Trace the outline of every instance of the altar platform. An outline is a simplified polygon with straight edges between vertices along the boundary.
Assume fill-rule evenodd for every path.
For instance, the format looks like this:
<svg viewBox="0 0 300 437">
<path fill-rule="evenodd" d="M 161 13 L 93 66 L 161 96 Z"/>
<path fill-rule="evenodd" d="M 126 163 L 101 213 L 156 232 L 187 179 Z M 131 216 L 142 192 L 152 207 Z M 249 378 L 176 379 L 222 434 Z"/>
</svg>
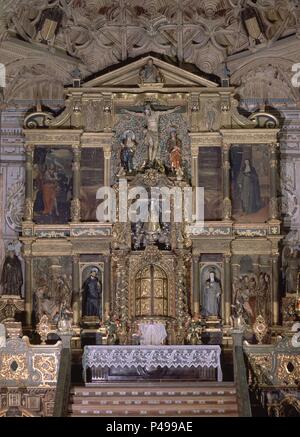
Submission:
<svg viewBox="0 0 300 437">
<path fill-rule="evenodd" d="M 217 345 L 192 345 L 183 346 L 179 345 L 143 346 L 102 346 L 85 346 L 82 360 L 83 370 L 83 377 L 85 384 L 96 384 L 110 380 L 149 379 L 185 379 L 216 380 L 220 383 L 223 378 L 221 364 L 221 348 Z"/>
</svg>

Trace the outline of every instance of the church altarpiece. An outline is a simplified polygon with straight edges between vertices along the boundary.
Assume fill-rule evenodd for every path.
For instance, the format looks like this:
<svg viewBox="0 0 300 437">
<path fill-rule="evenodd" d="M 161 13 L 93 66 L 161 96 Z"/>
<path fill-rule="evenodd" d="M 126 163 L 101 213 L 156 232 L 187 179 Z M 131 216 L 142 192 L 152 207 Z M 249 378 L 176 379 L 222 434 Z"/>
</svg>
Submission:
<svg viewBox="0 0 300 437">
<path fill-rule="evenodd" d="M 30 326 L 46 311 L 54 324 L 57 311 L 64 302 L 73 312 L 73 323 L 77 328 L 87 321 L 82 309 L 84 283 L 94 268 L 99 285 L 99 318 L 115 318 L 128 323 L 126 329 L 131 332 L 136 321 L 158 319 L 167 325 L 170 343 L 183 343 L 186 338 L 186 327 L 192 316 L 216 320 L 225 335 L 231 326 L 232 305 L 240 304 L 246 323 L 251 325 L 259 313 L 273 326 L 280 323 L 278 274 L 280 231 L 277 184 L 278 158 L 278 122 L 274 117 L 261 111 L 246 118 L 238 112 L 234 88 L 227 87 L 154 58 L 146 57 L 91 80 L 80 87 L 66 88 L 66 109 L 59 115 L 38 111 L 29 114 L 25 120 L 26 173 L 25 214 L 22 226 L 23 255 L 25 260 L 25 300 L 26 322 Z M 126 180 L 129 188 L 141 186 L 148 190 L 154 187 L 204 187 L 204 227 L 198 223 L 174 222 L 174 201 L 170 205 L 171 219 L 169 224 L 160 222 L 141 224 L 96 221 L 97 200 L 96 193 L 101 186 L 112 186 L 117 193 L 119 179 Z M 212 303 L 209 291 L 217 297 Z"/>
</svg>

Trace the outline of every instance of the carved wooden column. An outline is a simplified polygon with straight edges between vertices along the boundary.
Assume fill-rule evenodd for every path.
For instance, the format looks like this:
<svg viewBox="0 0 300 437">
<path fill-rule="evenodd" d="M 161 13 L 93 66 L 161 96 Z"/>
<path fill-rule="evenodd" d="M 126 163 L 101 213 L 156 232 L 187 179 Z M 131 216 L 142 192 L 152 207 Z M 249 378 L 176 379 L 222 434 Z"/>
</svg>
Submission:
<svg viewBox="0 0 300 437">
<path fill-rule="evenodd" d="M 189 100 L 189 120 L 190 130 L 193 132 L 197 132 L 199 129 L 198 117 L 199 115 L 199 95 L 197 94 L 191 94 Z"/>
<path fill-rule="evenodd" d="M 113 266 L 112 270 L 115 274 L 113 288 L 114 297 L 113 306 L 113 311 L 115 316 L 120 319 L 127 320 L 129 311 L 128 302 L 129 294 L 128 287 L 129 261 L 128 250 L 114 250 L 112 261 L 113 261 Z"/>
<path fill-rule="evenodd" d="M 193 197 L 193 203 L 192 207 L 193 213 L 196 217 L 197 211 L 197 207 L 196 203 L 197 201 L 196 196 L 196 192 L 195 191 L 198 186 L 198 163 L 199 147 L 193 145 L 192 148 L 192 177 Z"/>
<path fill-rule="evenodd" d="M 110 258 L 107 256 L 104 261 L 104 282 L 103 293 L 104 313 L 104 319 L 107 319 L 110 313 L 110 286 L 111 282 L 110 267 L 111 269 L 110 262 Z"/>
<path fill-rule="evenodd" d="M 278 325 L 279 323 L 279 300 L 280 298 L 279 291 L 278 273 L 279 269 L 279 253 L 277 253 L 272 255 L 271 260 L 272 258 L 272 324 L 274 325 Z"/>
<path fill-rule="evenodd" d="M 193 145 L 192 148 L 192 185 L 193 187 L 197 187 L 198 185 L 198 163 L 199 147 Z"/>
<path fill-rule="evenodd" d="M 223 144 L 223 220 L 231 220 L 232 208 L 231 198 L 230 193 L 230 160 L 229 155 L 230 149 L 230 145 L 226 144 Z"/>
<path fill-rule="evenodd" d="M 72 258 L 72 263 L 73 261 L 72 268 L 72 279 L 73 297 L 72 301 L 73 321 L 75 325 L 78 325 L 80 321 L 80 315 L 81 311 L 80 304 L 80 278 L 79 265 L 80 257 L 78 254 L 74 254 Z"/>
<path fill-rule="evenodd" d="M 72 167 L 73 173 L 73 198 L 71 202 L 71 218 L 72 222 L 80 222 L 81 215 L 80 194 L 80 166 L 81 150 L 80 146 L 77 144 L 73 146 L 73 163 Z"/>
<path fill-rule="evenodd" d="M 111 150 L 109 145 L 108 147 L 104 148 L 104 184 L 107 188 L 108 187 L 111 185 Z"/>
<path fill-rule="evenodd" d="M 103 92 L 104 98 L 104 106 L 103 110 L 104 126 L 104 132 L 110 132 L 112 128 L 114 116 L 113 113 L 113 106 L 112 95 L 109 93 L 105 95 Z"/>
<path fill-rule="evenodd" d="M 279 143 L 272 143 L 270 147 L 270 210 L 269 214 L 270 216 L 270 220 L 277 220 L 278 218 L 278 202 L 277 183 L 278 163 L 277 154 L 279 146 Z"/>
<path fill-rule="evenodd" d="M 224 317 L 225 325 L 230 325 L 231 307 L 232 300 L 231 283 L 231 255 L 229 254 L 225 254 L 224 257 Z"/>
<path fill-rule="evenodd" d="M 193 261 L 192 264 L 193 268 L 192 272 L 193 278 L 193 313 L 196 314 L 200 314 L 200 302 L 199 281 L 199 258 L 197 257 L 193 257 Z"/>
<path fill-rule="evenodd" d="M 176 269 L 176 320 L 177 324 L 176 335 L 176 340 L 177 344 L 184 344 L 185 334 L 185 325 L 187 320 L 188 314 L 187 302 L 186 287 L 186 277 L 187 271 L 186 264 L 188 257 L 186 253 L 181 250 L 176 251 L 177 256 Z"/>
<path fill-rule="evenodd" d="M 27 245 L 25 245 L 23 249 L 23 256 L 25 263 L 25 309 L 26 325 L 31 327 L 32 321 L 33 300 L 32 285 L 32 262 L 31 247 Z"/>
<path fill-rule="evenodd" d="M 34 144 L 26 144 L 25 147 L 26 164 L 25 165 L 26 170 L 25 189 L 25 210 L 24 217 L 25 221 L 33 221 L 33 166 Z"/>
</svg>

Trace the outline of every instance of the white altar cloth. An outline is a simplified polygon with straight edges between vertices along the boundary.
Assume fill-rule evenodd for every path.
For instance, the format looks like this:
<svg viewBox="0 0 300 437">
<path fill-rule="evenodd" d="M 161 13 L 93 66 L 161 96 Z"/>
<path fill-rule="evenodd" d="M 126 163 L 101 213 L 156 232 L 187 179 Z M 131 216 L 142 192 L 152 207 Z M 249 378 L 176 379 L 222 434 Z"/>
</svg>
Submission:
<svg viewBox="0 0 300 437">
<path fill-rule="evenodd" d="M 146 346 L 103 346 L 99 345 L 97 346 L 85 346 L 82 360 L 84 381 L 87 382 L 87 369 L 116 368 L 120 367 L 122 368 L 141 367 L 147 370 L 160 367 L 175 368 L 193 367 L 198 368 L 198 367 L 217 368 L 217 380 L 222 382 L 222 373 L 220 355 L 221 357 L 221 348 L 217 345 L 186 345 L 188 346 L 176 345 Z"/>
<path fill-rule="evenodd" d="M 141 335 L 140 342 L 141 345 L 161 345 L 166 338 L 167 337 L 167 333 L 165 327 L 162 323 L 141 323 L 139 326 L 140 331 Z"/>
</svg>

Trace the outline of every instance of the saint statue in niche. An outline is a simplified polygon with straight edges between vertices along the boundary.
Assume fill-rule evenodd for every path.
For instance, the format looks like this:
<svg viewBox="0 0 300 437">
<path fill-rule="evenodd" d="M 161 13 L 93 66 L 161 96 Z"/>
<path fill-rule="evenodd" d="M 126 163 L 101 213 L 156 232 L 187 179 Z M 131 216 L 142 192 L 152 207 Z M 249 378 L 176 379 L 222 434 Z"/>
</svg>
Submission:
<svg viewBox="0 0 300 437">
<path fill-rule="evenodd" d="M 204 114 L 206 122 L 206 128 L 209 132 L 213 131 L 215 127 L 216 115 L 216 110 L 214 102 L 211 99 L 206 102 L 206 103 L 204 111 Z"/>
<path fill-rule="evenodd" d="M 134 169 L 133 163 L 133 159 L 135 154 L 137 144 L 136 142 L 134 133 L 131 131 L 126 131 L 123 136 L 120 154 L 121 164 L 124 170 L 128 173 L 132 173 Z"/>
<path fill-rule="evenodd" d="M 23 277 L 21 263 L 19 257 L 15 253 L 14 245 L 10 243 L 8 246 L 8 250 L 7 255 L 5 259 L 2 271 L 1 280 L 2 290 L 2 294 L 5 295 L 15 296 L 22 297 L 21 293 L 21 289 L 23 282 Z"/>
<path fill-rule="evenodd" d="M 182 164 L 182 154 L 181 150 L 182 146 L 182 142 L 177 136 L 177 134 L 176 129 L 172 129 L 170 133 L 170 137 L 168 140 L 167 144 L 168 150 L 170 154 L 170 158 L 171 166 L 172 170 L 176 172 L 181 168 Z"/>
<path fill-rule="evenodd" d="M 207 317 L 214 316 L 220 316 L 220 310 L 221 290 L 221 286 L 219 280 L 217 279 L 213 270 L 209 271 L 209 278 L 206 280 L 204 289 L 203 294 L 202 308 L 202 312 L 203 316 Z"/>
<path fill-rule="evenodd" d="M 89 277 L 85 281 L 83 285 L 83 316 L 93 316 L 101 318 L 102 316 L 102 284 L 98 277 L 99 269 L 95 267 L 93 267 L 90 272 Z"/>
<path fill-rule="evenodd" d="M 159 147 L 158 132 L 160 116 L 170 114 L 176 112 L 181 107 L 179 106 L 172 109 L 166 110 L 162 109 L 158 110 L 152 110 L 151 105 L 146 105 L 143 112 L 137 112 L 133 110 L 129 110 L 123 109 L 122 111 L 123 113 L 132 114 L 136 115 L 138 117 L 142 117 L 145 121 L 146 127 L 144 131 L 144 142 L 147 147 L 148 151 L 148 159 L 150 163 L 152 163 L 159 158 Z"/>
<path fill-rule="evenodd" d="M 153 61 L 154 60 L 150 58 L 147 62 L 145 66 L 141 68 L 139 74 L 140 82 L 141 84 L 148 83 L 159 83 L 163 82 L 163 77 L 161 73 L 158 68 L 154 65 Z"/>
<path fill-rule="evenodd" d="M 257 212 L 261 208 L 262 204 L 261 200 L 260 191 L 259 179 L 257 173 L 255 169 L 251 164 L 249 159 L 245 159 L 244 165 L 243 166 L 238 177 L 238 185 L 240 198 L 243 212 L 248 214 Z"/>
</svg>

